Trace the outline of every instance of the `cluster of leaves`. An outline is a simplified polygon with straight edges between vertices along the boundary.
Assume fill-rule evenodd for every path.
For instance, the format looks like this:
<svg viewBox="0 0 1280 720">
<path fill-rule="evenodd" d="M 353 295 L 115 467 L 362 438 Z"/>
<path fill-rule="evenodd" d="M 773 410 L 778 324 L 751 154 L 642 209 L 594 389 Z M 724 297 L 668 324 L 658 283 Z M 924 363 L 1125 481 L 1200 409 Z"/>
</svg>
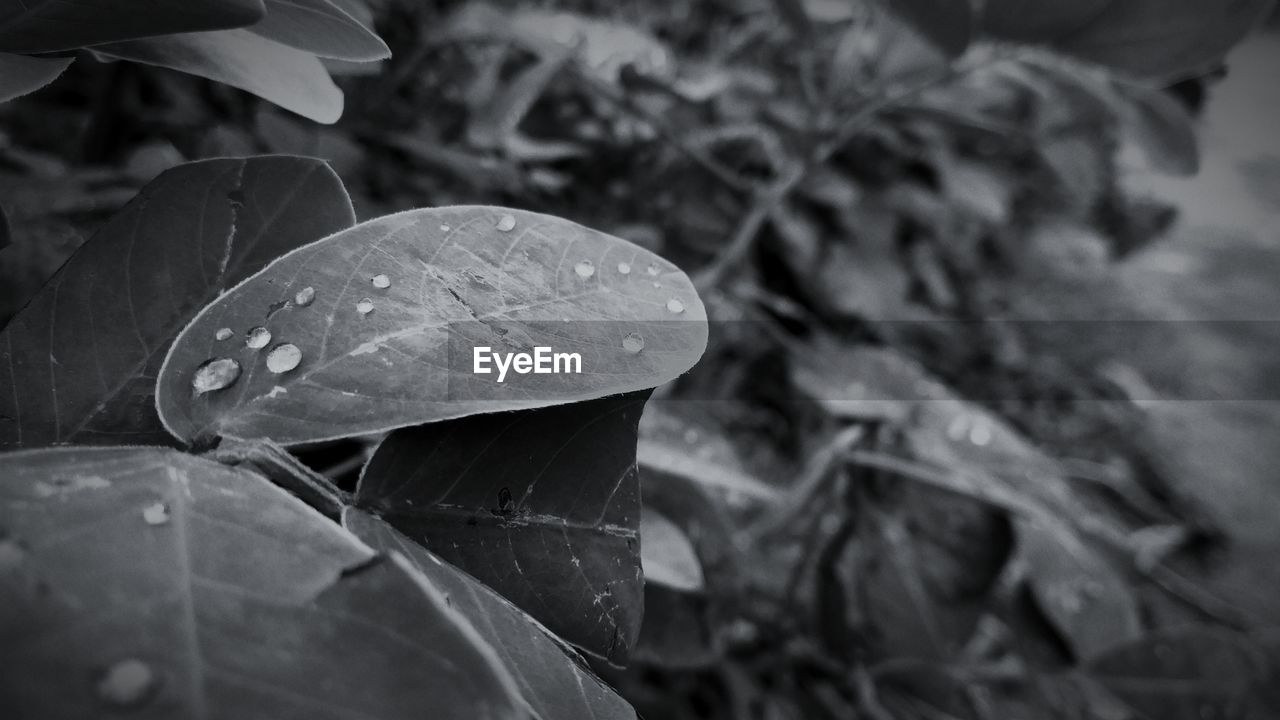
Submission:
<svg viewBox="0 0 1280 720">
<path fill-rule="evenodd" d="M 1187 717 L 1274 712 L 1274 642 L 1249 643 L 1233 630 L 1251 623 L 1162 562 L 1199 529 L 1124 466 L 1055 460 L 990 411 L 960 398 L 908 357 L 919 329 L 955 326 L 885 321 L 978 317 L 997 307 L 1008 271 L 1076 272 L 1147 237 L 1115 179 L 1117 150 L 1134 146 L 1160 171 L 1192 173 L 1199 161 L 1187 113 L 1160 88 L 1213 67 L 1271 3 L 1243 0 L 1211 8 L 1186 0 L 825 2 L 726 0 L 625 10 L 583 1 L 556 6 L 382 2 L 377 20 L 398 58 L 383 75 L 345 81 L 357 117 L 320 129 L 259 105 L 192 132 L 177 106 L 209 98 L 149 75 L 140 80 L 172 91 L 153 132 L 166 161 L 267 150 L 329 157 L 366 215 L 450 202 L 518 204 L 607 229 L 630 244 L 539 215 L 471 207 L 408 212 L 357 225 L 342 187 L 325 167 L 295 158 L 202 162 L 167 172 L 95 236 L 4 331 L 0 446 L 192 444 L 203 458 L 155 449 L 45 450 L 1 455 L 0 561 L 14 609 L 0 619 L 5 655 L 47 659 L 0 681 L 2 694 L 71 714 L 105 699 L 155 710 L 252 707 L 266 713 L 323 705 L 397 716 L 423 701 L 463 716 L 630 717 L 635 712 L 564 650 L 560 637 L 587 653 L 644 713 L 659 717 Z M 562 336 L 562 318 L 609 320 L 607 335 L 571 338 L 626 373 L 536 389 L 558 405 L 544 408 L 444 383 L 443 322 L 481 338 Z M 502 245 L 501 214 L 582 249 L 603 292 L 541 305 L 554 257 L 463 252 Z M 957 346 L 980 344 L 983 362 L 1026 356 L 998 326 L 967 332 L 926 339 L 930 366 L 956 365 Z M 263 439 L 307 444 L 370 433 L 380 438 L 325 476 Z M 657 316 L 610 285 L 618 257 L 662 275 Z M 75 661 L 85 692 L 66 693 L 63 625 L 81 621 L 108 639 Z M 336 36 L 315 30 L 266 39 L 250 30 L 205 30 L 162 40 L 247 34 L 326 57 Z M 648 407 L 633 451 L 643 400 L 698 359 L 704 331 L 695 286 L 719 323 L 700 367 Z M 337 117 L 323 92 L 293 103 L 274 81 L 240 86 L 314 120 Z M 491 303 L 505 277 L 538 313 L 508 316 Z M 281 376 L 267 366 L 272 344 L 298 349 L 301 365 Z M 679 292 L 690 323 L 668 325 L 660 307 Z M 622 322 L 646 339 L 639 356 L 620 344 Z M 241 336 L 259 326 L 273 334 L 262 349 L 241 346 Z M 23 62 L 70 62 L 0 43 Z M 357 4 L 317 2 L 373 27 Z M 226 389 L 192 394 L 218 368 Z M 465 680 L 433 665 L 444 655 L 471 675 Z M 696 270 L 693 283 L 650 250 Z M 298 547 L 327 548 L 299 563 Z M 609 670 L 629 656 L 639 671 Z"/>
<path fill-rule="evenodd" d="M 372 13 L 363 0 L 200 0 L 180 4 L 110 0 L 70 3 L 53 0 L 6 0 L 0 7 L 0 103 L 44 87 L 64 72 L 80 50 L 103 62 L 130 61 L 181 71 L 243 89 L 320 123 L 334 123 L 342 113 L 344 96 L 330 78 L 330 71 L 386 59 L 390 50 L 371 29 Z"/>
<path fill-rule="evenodd" d="M 607 663 L 624 663 L 640 627 L 641 597 L 639 480 L 635 463 L 636 426 L 648 393 L 694 365 L 706 343 L 706 316 L 689 279 L 663 259 L 625 241 L 549 216 L 479 205 L 408 211 L 357 225 L 341 181 L 320 161 L 283 155 L 191 163 L 162 174 L 82 247 L 1 334 L 0 433 L 0 454 L 0 659 L 5 707 L 21 716 L 88 717 L 115 706 L 158 716 L 279 717 L 308 711 L 385 717 L 634 717 L 627 703 L 596 679 L 566 641 Z M 450 365 L 453 344 L 493 343 L 524 350 L 553 343 L 608 372 L 531 377 L 537 382 L 497 385 Z M 380 437 L 352 493 L 308 469 L 275 443 L 298 444 L 373 433 Z M 199 456 L 164 448 L 174 445 L 209 448 Z"/>
</svg>

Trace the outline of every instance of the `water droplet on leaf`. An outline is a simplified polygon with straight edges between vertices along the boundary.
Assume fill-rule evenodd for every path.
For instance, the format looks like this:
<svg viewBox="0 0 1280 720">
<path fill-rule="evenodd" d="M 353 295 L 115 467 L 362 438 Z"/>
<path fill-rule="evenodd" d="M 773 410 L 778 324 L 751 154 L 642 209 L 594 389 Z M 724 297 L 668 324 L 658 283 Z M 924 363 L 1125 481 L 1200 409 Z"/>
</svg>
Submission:
<svg viewBox="0 0 1280 720">
<path fill-rule="evenodd" d="M 170 515 L 169 507 L 164 502 L 157 502 L 144 508 L 142 512 L 143 517 L 146 523 L 153 526 L 163 525 L 168 523 Z"/>
<path fill-rule="evenodd" d="M 669 312 L 676 314 L 683 313 L 685 309 L 684 304 L 678 299 L 672 298 L 667 302 L 666 307 Z"/>
<path fill-rule="evenodd" d="M 644 347 L 644 340 L 642 336 L 637 333 L 629 333 L 622 339 L 622 347 L 628 352 L 635 354 L 641 352 Z"/>
<path fill-rule="evenodd" d="M 295 305 L 302 307 L 309 306 L 313 301 L 315 297 L 315 289 L 309 286 L 302 289 L 297 292 L 294 299 Z"/>
<path fill-rule="evenodd" d="M 514 216 L 507 214 L 501 217 L 497 222 L 496 227 L 499 231 L 508 232 L 515 228 L 516 222 Z"/>
<path fill-rule="evenodd" d="M 217 358 L 207 361 L 197 368 L 192 380 L 192 386 L 195 393 L 199 395 L 223 389 L 235 383 L 241 372 L 241 366 L 236 360 L 228 358 Z"/>
<path fill-rule="evenodd" d="M 440 230 L 444 232 L 448 232 L 452 229 L 449 225 L 445 224 L 441 224 L 439 227 Z"/>
<path fill-rule="evenodd" d="M 372 278 L 371 282 L 374 287 L 380 289 L 385 289 L 390 287 L 391 282 L 388 276 L 384 274 L 378 274 Z"/>
<path fill-rule="evenodd" d="M 969 434 L 969 439 L 972 444 L 981 447 L 988 445 L 992 439 L 992 430 L 988 423 L 984 420 L 979 419 L 971 428 Z"/>
<path fill-rule="evenodd" d="M 617 270 L 619 274 L 626 275 L 630 274 L 631 270 L 630 264 L 625 262 L 620 262 L 617 266 Z"/>
<path fill-rule="evenodd" d="M 298 367 L 302 358 L 302 352 L 297 346 L 289 343 L 285 343 L 277 346 L 271 350 L 267 357 L 266 364 L 269 371 L 278 374 L 288 372 Z"/>
<path fill-rule="evenodd" d="M 577 263 L 574 268 L 575 273 L 580 277 L 585 279 L 592 277 L 595 273 L 595 268 L 593 263 L 587 260 L 584 260 Z"/>
<path fill-rule="evenodd" d="M 232 337 L 233 331 L 229 328 L 224 327 L 216 331 L 215 335 L 215 339 L 219 341 L 224 341 Z"/>
<path fill-rule="evenodd" d="M 246 340 L 247 347 L 257 350 L 265 347 L 270 343 L 272 336 L 271 332 L 264 327 L 259 326 L 253 328 L 247 333 Z"/>
<path fill-rule="evenodd" d="M 147 698 L 154 686 L 156 681 L 154 673 L 146 663 L 137 659 L 126 659 L 111 666 L 99 681 L 97 687 L 98 694 L 104 701 L 117 706 L 129 706 L 138 704 Z"/>
<path fill-rule="evenodd" d="M 357 311 L 362 315 L 366 315 L 370 313 L 374 310 L 373 302 L 368 298 L 364 298 L 358 302 L 356 306 Z"/>
<path fill-rule="evenodd" d="M 660 269 L 655 265 L 651 265 L 647 269 L 647 273 L 652 276 L 656 276 L 660 273 Z"/>
</svg>

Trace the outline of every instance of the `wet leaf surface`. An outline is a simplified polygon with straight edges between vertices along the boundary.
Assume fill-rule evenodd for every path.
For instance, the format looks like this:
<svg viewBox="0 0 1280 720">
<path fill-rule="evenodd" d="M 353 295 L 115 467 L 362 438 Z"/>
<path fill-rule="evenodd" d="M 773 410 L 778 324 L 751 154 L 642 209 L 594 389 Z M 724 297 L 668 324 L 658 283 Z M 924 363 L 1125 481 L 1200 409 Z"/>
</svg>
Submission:
<svg viewBox="0 0 1280 720">
<path fill-rule="evenodd" d="M 246 439 L 268 437 L 285 444 L 355 435 L 476 414 L 567 403 L 653 387 L 677 377 L 696 362 L 706 344 L 705 312 L 688 278 L 670 263 L 631 243 L 551 216 L 492 207 L 460 206 L 404 212 L 371 221 L 286 255 L 204 309 L 183 332 L 166 361 L 158 391 L 161 416 L 172 433 L 186 440 L 207 434 Z M 488 347 L 499 353 L 532 352 L 534 346 L 581 354 L 581 374 L 508 374 L 501 384 L 496 373 L 472 374 L 474 347 Z M 218 344 L 214 335 L 225 326 L 240 334 L 262 326 L 275 342 L 288 342 L 301 350 L 300 366 L 282 375 L 268 371 L 265 353 Z M 220 393 L 191 394 L 193 375 L 206 360 L 227 354 L 240 360 L 244 373 L 235 385 Z M 309 304 L 298 308 L 295 296 L 310 287 L 315 294 Z M 641 352 L 623 342 L 634 332 L 644 337 Z M 622 261 L 638 270 L 625 274 L 615 271 Z M 590 274 L 576 270 L 585 261 L 593 266 Z"/>
<path fill-rule="evenodd" d="M 522 412 L 485 415 L 397 430 L 381 443 L 364 471 L 356 495 L 356 505 L 380 516 L 434 553 L 490 586 L 568 641 L 617 665 L 624 662 L 638 632 L 642 611 L 642 582 L 639 541 L 640 489 L 635 457 L 637 425 L 648 391 Z"/>
<path fill-rule="evenodd" d="M 101 717 L 126 710 L 134 717 L 224 717 L 228 718 L 337 717 L 527 717 L 512 682 L 489 647 L 450 608 L 439 590 L 400 559 L 377 554 L 359 540 L 258 475 L 163 449 L 130 448 L 29 451 L 0 456 L 0 659 L 0 695 L 17 717 Z"/>
<path fill-rule="evenodd" d="M 60 0 L 3 0 L 0 4 L 0 51 L 32 53 L 74 49 L 82 46 L 166 34 L 232 28 L 252 24 L 263 17 L 265 10 L 261 0 L 194 0 L 177 4 L 162 0 L 104 0 L 88 3 L 73 3 Z"/>
<path fill-rule="evenodd" d="M 635 717 L 635 712 L 626 702 L 603 683 L 566 647 L 537 621 L 483 584 L 447 563 L 376 517 L 356 509 L 347 509 L 343 516 L 343 525 L 370 546 L 385 552 L 399 551 L 447 597 L 450 606 L 462 614 L 498 654 L 512 674 L 522 695 L 541 718 L 573 718 L 626 719 Z"/>
<path fill-rule="evenodd" d="M 188 164 L 163 173 L 86 242 L 0 334 L 0 448 L 34 447 L 73 442 L 89 444 L 163 444 L 171 441 L 157 419 L 154 402 L 155 380 L 168 344 L 193 314 L 227 288 L 255 272 L 276 256 L 354 223 L 350 202 L 336 175 L 320 161 L 282 156 L 246 159 L 221 159 Z"/>
</svg>

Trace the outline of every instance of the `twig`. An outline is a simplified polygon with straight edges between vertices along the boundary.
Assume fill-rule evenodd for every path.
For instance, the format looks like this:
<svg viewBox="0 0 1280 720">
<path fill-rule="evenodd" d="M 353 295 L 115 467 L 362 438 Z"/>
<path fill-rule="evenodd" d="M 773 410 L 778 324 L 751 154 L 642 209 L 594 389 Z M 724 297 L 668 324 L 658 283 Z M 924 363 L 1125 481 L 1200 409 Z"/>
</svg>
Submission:
<svg viewBox="0 0 1280 720">
<path fill-rule="evenodd" d="M 753 544 L 786 528 L 813 500 L 825 487 L 834 467 L 844 460 L 850 448 L 862 438 L 864 431 L 863 426 L 851 426 L 840 431 L 825 445 L 816 452 L 806 466 L 803 476 L 797 485 L 789 491 L 783 504 L 774 512 L 763 518 L 748 530 Z"/>
</svg>

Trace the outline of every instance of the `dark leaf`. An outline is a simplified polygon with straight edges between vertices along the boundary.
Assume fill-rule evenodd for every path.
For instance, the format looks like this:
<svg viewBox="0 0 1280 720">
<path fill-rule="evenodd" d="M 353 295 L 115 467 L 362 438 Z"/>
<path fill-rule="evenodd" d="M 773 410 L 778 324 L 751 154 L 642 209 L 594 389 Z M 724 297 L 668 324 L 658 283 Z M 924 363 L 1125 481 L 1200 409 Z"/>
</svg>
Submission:
<svg viewBox="0 0 1280 720">
<path fill-rule="evenodd" d="M 263 0 L 185 0 L 179 3 L 168 0 L 99 0 L 76 2 L 61 0 L 0 0 L 0 51 L 32 53 L 75 49 L 88 45 L 162 35 L 242 27 L 257 22 L 265 15 Z"/>
<path fill-rule="evenodd" d="M 1127 135 L 1143 151 L 1152 167 L 1172 175 L 1189 176 L 1198 173 L 1200 162 L 1198 139 L 1192 118 L 1183 105 L 1164 91 L 1118 80 L 1113 86 L 1117 93 L 1129 103 L 1121 116 Z"/>
<path fill-rule="evenodd" d="M 368 222 L 284 256 L 207 307 L 185 329 L 167 358 L 158 389 L 158 405 L 167 429 L 183 440 L 207 434 L 246 439 L 268 437 L 285 444 L 355 435 L 476 414 L 565 403 L 655 387 L 692 367 L 706 346 L 705 312 L 689 278 L 668 262 L 628 242 L 551 216 L 492 207 L 459 206 L 404 212 Z M 580 373 L 506 375 L 473 373 L 474 348 L 493 347 L 492 352 L 532 352 L 536 346 L 581 354 Z M 281 373 L 268 370 L 268 351 L 220 344 L 214 340 L 218 328 L 231 327 L 239 337 L 258 325 L 269 331 L 272 343 L 289 343 L 302 353 L 297 369 Z M 193 381 L 204 362 L 219 356 L 239 359 L 244 375 L 227 390 L 193 395 Z M 299 308 L 294 296 L 310 287 L 315 303 Z"/>
<path fill-rule="evenodd" d="M 7 214 L 4 210 L 3 206 L 0 206 L 0 251 L 12 243 L 12 231 Z"/>
<path fill-rule="evenodd" d="M 399 430 L 388 436 L 376 450 L 360 480 L 355 500 L 436 554 L 490 586 L 581 649 L 620 665 L 634 643 L 643 610 L 639 538 L 639 481 L 635 459 L 637 425 L 648 391 L 515 413 L 482 415 Z"/>
<path fill-rule="evenodd" d="M 513 676 L 523 697 L 541 718 L 598 718 L 602 720 L 635 718 L 635 712 L 626 702 L 603 683 L 577 659 L 566 654 L 572 652 L 533 618 L 469 575 L 446 563 L 378 518 L 356 509 L 347 509 L 343 515 L 343 525 L 363 541 L 380 551 L 401 553 L 446 596 L 451 607 L 466 617 L 479 634 L 494 648 Z"/>
<path fill-rule="evenodd" d="M 160 362 L 172 338 L 199 308 L 282 253 L 351 225 L 355 217 L 341 181 L 321 162 L 308 159 L 279 156 L 244 159 L 219 159 L 188 164 L 163 173 L 83 245 L 0 335 L 0 448 L 33 447 L 72 442 L 96 444 L 161 444 L 169 441 L 156 416 L 153 395 Z"/>
<path fill-rule="evenodd" d="M 892 0 L 884 3 L 886 9 L 904 20 L 940 49 L 952 56 L 959 56 L 968 47 L 972 39 L 974 20 L 969 0 Z"/>
<path fill-rule="evenodd" d="M 38 58 L 0 52 L 0 102 L 5 102 L 37 90 L 49 84 L 65 71 L 75 59 L 71 57 L 61 58 Z"/>
<path fill-rule="evenodd" d="M 986 0 L 982 8 L 981 27 L 984 32 L 1000 38 L 1030 43 L 1051 41 L 1072 34 L 1090 25 L 1111 5 L 1119 0 L 1078 0 L 1069 4 L 1056 0 Z"/>
<path fill-rule="evenodd" d="M 391 53 L 385 43 L 359 20 L 330 0 L 266 0 L 267 16 L 249 28 L 250 32 L 291 47 L 306 51 L 321 57 L 360 62 L 367 62 L 389 58 Z"/>
<path fill-rule="evenodd" d="M 1150 720 L 1203 720 L 1213 718 L 1275 717 L 1277 707 L 1269 706 L 1268 694 L 1271 680 L 1266 655 L 1243 638 L 1227 631 L 1207 627 L 1161 631 L 1116 648 L 1094 659 L 1086 670 L 1090 676 Z"/>
<path fill-rule="evenodd" d="M 101 45 L 93 48 L 93 52 L 106 57 L 128 60 L 185 72 L 239 88 L 319 123 L 332 124 L 341 116 L 344 102 L 343 93 L 333 82 L 320 60 L 314 55 L 265 38 L 244 28 L 211 32 L 190 33 Z"/>
<path fill-rule="evenodd" d="M 378 555 L 353 536 L 258 475 L 163 449 L 132 448 L 33 451 L 0 455 L 0 545 L 6 562 L 0 568 L 0 696 L 14 717 L 65 718 L 103 717 L 127 710 L 133 718 L 232 717 L 527 718 L 514 683 L 491 648 L 448 605 L 443 594 L 402 559 Z"/>
</svg>

